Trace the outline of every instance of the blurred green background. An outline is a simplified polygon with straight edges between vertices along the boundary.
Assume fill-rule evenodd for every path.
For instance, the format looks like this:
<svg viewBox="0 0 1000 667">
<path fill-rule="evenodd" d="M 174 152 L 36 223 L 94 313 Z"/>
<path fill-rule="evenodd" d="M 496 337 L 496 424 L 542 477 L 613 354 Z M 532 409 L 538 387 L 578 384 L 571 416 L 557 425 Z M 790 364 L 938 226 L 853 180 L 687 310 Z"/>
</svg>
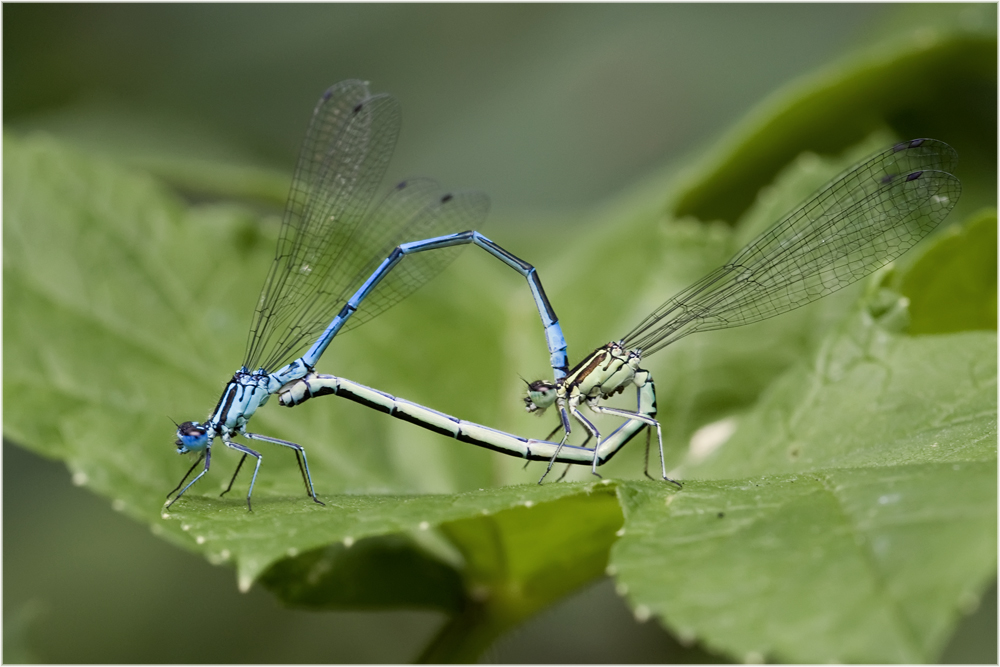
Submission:
<svg viewBox="0 0 1000 667">
<path fill-rule="evenodd" d="M 427 174 L 449 185 L 485 190 L 494 202 L 488 231 L 516 229 L 551 247 L 572 228 L 575 213 L 587 211 L 656 170 L 684 164 L 776 88 L 844 54 L 925 20 L 934 7 L 905 5 L 447 5 L 9 5 L 4 5 L 4 123 L 7 130 L 45 129 L 65 139 L 154 171 L 192 198 L 239 192 L 241 168 L 259 167 L 274 173 L 274 195 L 263 205 L 279 205 L 309 113 L 322 89 L 344 78 L 364 78 L 401 99 L 405 127 L 390 171 L 391 175 Z M 6 662 L 403 662 L 413 659 L 444 618 L 431 612 L 311 613 L 284 610 L 259 587 L 240 595 L 231 568 L 215 567 L 152 536 L 145 528 L 113 512 L 105 500 L 73 486 L 65 468 L 4 443 L 4 633 Z M 499 643 L 486 658 L 502 662 L 656 662 L 713 658 L 682 649 L 654 623 L 638 624 L 606 581 L 565 601 Z M 959 630 L 944 658 L 956 661 L 976 660 L 964 639 L 996 624 L 996 606 L 986 605 Z M 982 14 L 972 6 L 951 11 L 950 20 L 975 22 Z M 200 166 L 232 177 L 209 183 L 190 177 Z"/>
</svg>

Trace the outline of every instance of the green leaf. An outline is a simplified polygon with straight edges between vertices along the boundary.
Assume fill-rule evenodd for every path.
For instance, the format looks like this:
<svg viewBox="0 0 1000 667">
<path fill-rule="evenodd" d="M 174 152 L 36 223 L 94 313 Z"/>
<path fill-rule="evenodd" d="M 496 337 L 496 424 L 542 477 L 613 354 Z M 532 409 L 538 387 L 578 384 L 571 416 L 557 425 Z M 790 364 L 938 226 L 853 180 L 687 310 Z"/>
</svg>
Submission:
<svg viewBox="0 0 1000 667">
<path fill-rule="evenodd" d="M 611 566 L 639 615 L 656 615 L 680 637 L 696 638 L 708 648 L 752 661 L 825 662 L 927 662 L 936 660 L 960 615 L 972 606 L 996 572 L 996 335 L 985 332 L 913 337 L 889 334 L 864 310 L 826 340 L 813 364 L 795 367 L 773 384 L 754 408 L 740 418 L 707 427 L 692 440 L 683 478 L 720 481 L 688 482 L 679 494 L 648 484 L 625 484 L 620 490 L 626 517 L 625 536 L 613 548 Z M 946 235 L 925 256 L 954 245 Z"/>
<path fill-rule="evenodd" d="M 866 286 L 859 285 L 814 305 L 752 327 L 694 337 L 664 351 L 653 363 L 669 458 L 685 457 L 676 474 L 689 481 L 680 493 L 656 485 L 623 483 L 620 491 L 626 516 L 625 537 L 613 547 L 611 568 L 639 618 L 655 615 L 676 635 L 741 659 L 795 661 L 934 661 L 960 614 L 969 611 L 996 571 L 996 337 L 988 333 L 913 338 L 891 334 L 907 319 L 905 301 L 885 290 L 869 290 L 866 309 L 843 322 L 841 314 Z M 833 68 L 777 94 L 686 174 L 666 199 L 666 216 L 652 216 L 654 192 L 630 220 L 607 234 L 582 238 L 567 269 L 567 286 L 584 280 L 573 269 L 607 264 L 607 257 L 626 256 L 635 260 L 618 268 L 615 281 L 590 283 L 590 299 L 576 315 L 574 302 L 558 294 L 563 321 L 586 317 L 584 308 L 594 301 L 612 305 L 610 322 L 634 322 L 665 298 L 715 266 L 834 174 L 878 147 L 911 135 L 946 137 L 958 146 L 990 126 L 932 107 L 954 102 L 928 95 L 924 79 L 957 57 L 979 63 L 979 46 L 993 53 L 995 38 L 964 37 L 904 47 Z M 912 300 L 914 333 L 927 333 L 921 319 L 951 319 L 961 331 L 984 327 L 969 322 L 995 322 L 995 242 L 987 238 L 990 222 L 982 217 L 923 243 L 922 255 L 902 258 L 901 289 Z M 964 202 L 995 201 L 992 148 L 985 167 L 975 145 L 960 147 Z M 995 75 L 976 64 L 961 73 L 993 87 Z M 719 225 L 699 224 L 692 216 L 736 221 L 734 234 Z M 623 300 L 615 290 L 620 283 L 638 285 L 634 301 Z M 807 153 L 788 164 L 790 158 L 807 146 L 838 158 L 819 158 Z M 949 117 L 955 125 L 931 132 L 936 114 Z M 953 304 L 933 298 L 939 284 L 952 291 Z M 966 257 L 974 242 L 954 243 L 955 236 L 977 238 L 979 248 Z M 919 99 L 900 94 L 908 84 L 920 91 Z M 867 511 L 879 512 L 889 525 L 877 525 Z M 933 85 L 951 86 L 957 79 L 946 76 Z M 863 119 L 862 126 L 843 126 L 844 120 Z M 641 455 L 636 448 L 621 455 L 632 460 Z M 776 171 L 775 183 L 757 193 Z M 870 131 L 863 145 L 850 146 Z M 883 133 L 894 126 L 903 136 Z"/>
<path fill-rule="evenodd" d="M 947 231 L 948 237 L 927 248 L 906 276 L 898 290 L 910 300 L 909 309 L 911 316 L 910 332 L 914 334 L 929 334 L 973 330 L 997 330 L 997 215 L 994 209 L 980 212 L 962 227 L 954 226 Z"/>
<path fill-rule="evenodd" d="M 452 614 L 460 613 L 465 597 L 462 581 L 455 569 L 424 551 L 412 540 L 400 535 L 388 535 L 363 539 L 356 543 L 348 539 L 281 560 L 263 574 L 259 581 L 287 605 L 300 608 L 318 610 L 361 608 L 366 609 L 419 607 L 437 609 Z"/>
<path fill-rule="evenodd" d="M 287 603 L 314 608 L 413 606 L 440 609 L 459 615 L 436 644 L 432 655 L 473 655 L 506 629 L 601 574 L 622 515 L 611 486 L 590 484 L 526 485 L 447 494 L 477 484 L 494 486 L 493 456 L 432 435 L 425 446 L 422 432 L 346 402 L 317 402 L 292 411 L 270 405 L 254 418 L 259 429 L 305 442 L 318 491 L 328 506 L 316 506 L 305 497 L 293 457 L 266 453 L 250 514 L 240 493 L 218 498 L 237 457 L 217 447 L 211 473 L 165 514 L 162 501 L 190 463 L 172 452 L 170 415 L 210 409 L 241 351 L 248 316 L 257 295 L 259 267 L 267 267 L 275 229 L 261 228 L 239 207 L 181 205 L 149 179 L 82 156 L 43 137 L 5 140 L 5 304 L 12 316 L 4 318 L 5 388 L 10 399 L 4 433 L 40 453 L 65 460 L 77 481 L 111 498 L 116 508 L 150 524 L 154 533 L 216 562 L 234 564 L 243 590 L 259 579 Z M 500 291 L 524 284 L 493 279 L 497 269 L 488 263 L 484 278 L 467 280 L 441 298 L 415 298 L 366 328 L 367 338 L 352 337 L 329 357 L 353 376 L 363 376 L 368 360 L 383 358 L 389 383 L 422 385 L 436 359 L 461 356 L 473 346 L 493 359 L 476 361 L 487 377 L 503 365 L 495 332 L 503 330 Z M 458 411 L 487 421 L 498 400 L 472 378 L 456 374 L 430 388 L 429 404 L 439 392 Z M 473 603 L 482 613 L 473 642 L 456 632 Z M 451 335 L 434 322 L 459 320 L 459 312 L 473 313 L 472 326 Z M 446 550 L 400 535 L 431 536 L 440 530 Z M 413 350 L 401 349 L 395 316 L 405 323 Z M 397 443 L 385 436 L 402 426 L 409 442 Z M 481 561 L 487 536 L 495 561 Z"/>
<path fill-rule="evenodd" d="M 161 502 L 191 463 L 173 453 L 171 423 L 207 413 L 242 355 L 248 321 L 274 247 L 278 224 L 233 204 L 183 203 L 149 177 L 34 136 L 6 138 L 4 149 L 5 436 L 36 452 L 66 461 L 75 478 L 172 543 L 235 567 L 243 589 L 259 580 L 288 604 L 315 609 L 414 606 L 442 610 L 452 616 L 423 659 L 472 661 L 498 634 L 603 573 L 612 543 L 612 569 L 639 616 L 658 615 L 675 633 L 736 657 L 796 660 L 934 660 L 960 609 L 968 609 L 995 570 L 996 333 L 976 329 L 996 295 L 981 287 L 989 273 L 985 218 L 925 243 L 926 253 L 869 288 L 861 284 L 817 304 L 749 328 L 693 337 L 647 361 L 657 380 L 668 460 L 683 465 L 685 490 L 637 482 L 503 486 L 537 478 L 518 461 L 466 446 L 343 401 L 314 401 L 290 411 L 266 405 L 253 420 L 256 430 L 305 444 L 323 508 L 308 501 L 291 454 L 267 448 L 250 515 L 241 496 L 248 473 L 220 500 L 237 455 L 217 446 L 212 471 L 164 516 Z M 574 234 L 503 245 L 537 264 L 536 248 L 559 250 L 543 278 L 569 337 L 573 357 L 616 337 L 674 292 L 725 260 L 741 244 L 843 167 L 914 128 L 954 143 L 963 157 L 963 205 L 995 201 L 995 122 L 967 103 L 995 97 L 995 38 L 944 31 L 925 43 L 909 41 L 830 70 L 777 96 L 678 182 L 657 178 L 593 215 L 589 232 L 575 220 Z M 476 422 L 527 435 L 544 435 L 552 426 L 523 413 L 521 380 L 547 367 L 536 314 L 520 278 L 469 251 L 447 274 L 356 334 L 339 337 L 320 367 Z M 631 446 L 601 472 L 625 481 L 641 475 L 642 446 Z M 957 334 L 901 336 L 904 302 L 884 285 L 897 286 L 913 304 L 913 333 L 942 332 L 941 322 L 961 322 Z M 209 188 L 236 191 L 238 178 L 221 174 Z M 963 90 L 923 111 L 929 92 Z M 939 297 L 938 284 L 950 287 L 968 307 Z M 935 266 L 962 267 L 942 277 Z M 625 537 L 615 543 L 625 509 Z M 850 306 L 864 293 L 864 309 Z"/>
<path fill-rule="evenodd" d="M 611 567 L 640 617 L 657 616 L 679 636 L 746 661 L 835 662 L 934 662 L 962 609 L 974 607 L 995 565 L 996 521 L 996 464 L 991 463 L 916 463 L 908 465 L 818 471 L 799 475 L 769 475 L 732 481 L 689 482 L 679 494 L 650 483 L 626 483 L 619 489 L 626 515 L 624 535 L 613 549 Z"/>
<path fill-rule="evenodd" d="M 358 540 L 372 536 L 429 530 L 444 523 L 464 519 L 487 521 L 490 515 L 519 506 L 531 506 L 557 500 L 565 496 L 592 492 L 593 485 L 565 485 L 540 487 L 528 486 L 488 489 L 480 492 L 445 495 L 340 495 L 326 498 L 327 507 L 304 503 L 295 497 L 264 497 L 255 500 L 253 513 L 247 512 L 244 503 L 196 496 L 184 506 L 164 515 L 158 533 L 171 533 L 174 537 L 205 550 L 211 559 L 220 562 L 232 559 L 236 562 L 242 588 L 246 589 L 276 561 L 328 545 L 339 543 L 349 546 Z M 570 522 L 563 530 L 576 530 L 575 522 Z"/>
<path fill-rule="evenodd" d="M 996 459 L 995 402 L 996 372 L 996 336 L 986 332 L 915 338 L 889 335 L 869 320 L 830 338 L 811 368 L 797 366 L 773 384 L 752 411 L 742 418 L 733 437 L 691 455 L 684 475 L 704 479 L 743 478 L 762 474 L 791 473 L 830 468 L 851 468 L 907 464 L 917 461 L 949 462 L 984 461 Z"/>
</svg>

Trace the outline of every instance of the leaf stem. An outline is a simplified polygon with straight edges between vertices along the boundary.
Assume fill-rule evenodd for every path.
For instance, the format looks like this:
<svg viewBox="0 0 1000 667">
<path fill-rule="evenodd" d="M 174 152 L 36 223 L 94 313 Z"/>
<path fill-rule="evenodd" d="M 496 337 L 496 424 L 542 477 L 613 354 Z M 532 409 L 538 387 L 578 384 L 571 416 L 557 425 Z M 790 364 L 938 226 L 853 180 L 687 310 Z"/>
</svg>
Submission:
<svg viewBox="0 0 1000 667">
<path fill-rule="evenodd" d="M 469 600 L 461 613 L 452 616 L 415 661 L 421 664 L 437 663 L 441 664 L 476 663 L 483 652 L 502 634 L 510 627 L 511 623 L 504 621 L 489 604 L 480 603 Z"/>
</svg>

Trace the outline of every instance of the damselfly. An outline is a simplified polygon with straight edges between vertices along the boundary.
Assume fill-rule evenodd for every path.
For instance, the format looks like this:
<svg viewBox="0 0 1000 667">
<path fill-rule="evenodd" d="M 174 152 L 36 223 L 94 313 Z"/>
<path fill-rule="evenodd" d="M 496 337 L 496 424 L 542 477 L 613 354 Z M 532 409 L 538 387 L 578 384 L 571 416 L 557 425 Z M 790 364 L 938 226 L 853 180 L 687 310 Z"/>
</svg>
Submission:
<svg viewBox="0 0 1000 667">
<path fill-rule="evenodd" d="M 413 179 L 399 183 L 374 207 L 372 203 L 383 178 L 399 132 L 400 117 L 398 101 L 388 94 L 371 95 L 366 82 L 346 81 L 329 88 L 316 106 L 300 153 L 282 223 L 275 258 L 260 294 L 249 335 L 243 364 L 229 382 L 206 422 L 185 422 L 177 426 L 177 452 L 200 455 L 168 498 L 176 492 L 168 508 L 210 469 L 212 441 L 217 437 L 243 455 L 224 494 L 228 492 L 248 455 L 257 461 L 246 498 L 249 509 L 262 454 L 233 440 L 237 435 L 294 449 L 307 494 L 318 503 L 304 449 L 295 443 L 246 431 L 247 422 L 260 406 L 287 384 L 313 374 L 313 368 L 336 334 L 364 323 L 399 302 L 447 266 L 464 244 L 477 245 L 526 277 L 543 322 L 556 382 L 567 373 L 566 343 L 534 268 L 473 230 L 485 220 L 489 199 L 479 192 L 444 192 L 430 179 Z M 205 468 L 186 485 L 185 481 L 203 460 Z"/>
<path fill-rule="evenodd" d="M 661 305 L 621 339 L 602 346 L 557 380 L 530 382 L 524 401 L 528 412 L 540 412 L 556 404 L 561 422 L 548 438 L 563 430 L 560 442 L 529 439 L 459 420 L 334 376 L 309 374 L 281 389 L 280 404 L 293 406 L 320 394 L 338 394 L 366 403 L 396 416 L 469 443 L 532 460 L 549 461 L 541 483 L 555 462 L 590 465 L 593 473 L 644 428 L 656 429 L 663 479 L 676 483 L 667 476 L 652 373 L 640 367 L 641 360 L 690 334 L 745 325 L 773 317 L 805 305 L 850 285 L 889 263 L 929 234 L 953 209 L 961 192 L 960 181 L 950 173 L 958 159 L 952 147 L 932 139 L 918 139 L 889 147 L 842 173 L 737 253 L 731 260 Z M 583 404 L 595 413 L 618 416 L 627 420 L 606 437 L 579 410 Z M 637 389 L 637 409 L 632 411 L 604 406 L 601 402 L 631 386 Z M 582 446 L 567 445 L 572 419 L 584 427 L 588 435 Z M 597 439 L 593 448 L 585 447 L 592 437 Z"/>
</svg>

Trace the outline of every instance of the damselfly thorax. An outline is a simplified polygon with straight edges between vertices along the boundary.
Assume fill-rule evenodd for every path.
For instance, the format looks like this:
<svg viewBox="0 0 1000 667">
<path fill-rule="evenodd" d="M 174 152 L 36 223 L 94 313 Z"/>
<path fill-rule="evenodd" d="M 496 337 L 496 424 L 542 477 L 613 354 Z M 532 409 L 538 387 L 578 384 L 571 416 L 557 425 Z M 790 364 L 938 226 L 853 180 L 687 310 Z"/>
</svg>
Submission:
<svg viewBox="0 0 1000 667">
<path fill-rule="evenodd" d="M 644 372 L 639 369 L 641 350 L 626 350 L 620 341 L 612 341 L 596 350 L 571 370 L 565 378 L 558 382 L 536 381 L 529 384 L 528 394 L 524 400 L 528 411 L 533 412 L 547 408 L 554 403 L 577 406 L 584 400 L 605 399 L 622 392 L 630 384 L 634 382 L 637 374 Z"/>
<path fill-rule="evenodd" d="M 563 436 L 557 449 L 540 481 L 548 474 L 571 433 L 571 419 L 582 425 L 588 434 L 582 446 L 586 446 L 592 438 L 596 438 L 595 451 L 608 450 L 605 439 L 595 425 L 580 412 L 579 406 L 585 403 L 593 413 L 622 417 L 656 429 L 661 458 L 662 479 L 681 485 L 667 476 L 662 451 L 662 434 L 659 422 L 655 420 L 656 412 L 655 388 L 651 373 L 639 366 L 643 352 L 638 349 L 627 349 L 621 341 L 612 341 L 589 354 L 563 378 L 552 382 L 541 380 L 529 383 L 524 402 L 528 412 L 540 414 L 553 404 L 557 407 L 560 423 L 545 440 L 549 440 L 562 428 Z M 603 406 L 600 402 L 623 392 L 630 386 L 636 387 L 637 405 L 635 411 Z M 592 462 L 592 473 L 597 475 L 596 468 L 604 461 L 595 456 Z M 616 447 L 623 446 L 627 440 L 622 440 Z"/>
</svg>

